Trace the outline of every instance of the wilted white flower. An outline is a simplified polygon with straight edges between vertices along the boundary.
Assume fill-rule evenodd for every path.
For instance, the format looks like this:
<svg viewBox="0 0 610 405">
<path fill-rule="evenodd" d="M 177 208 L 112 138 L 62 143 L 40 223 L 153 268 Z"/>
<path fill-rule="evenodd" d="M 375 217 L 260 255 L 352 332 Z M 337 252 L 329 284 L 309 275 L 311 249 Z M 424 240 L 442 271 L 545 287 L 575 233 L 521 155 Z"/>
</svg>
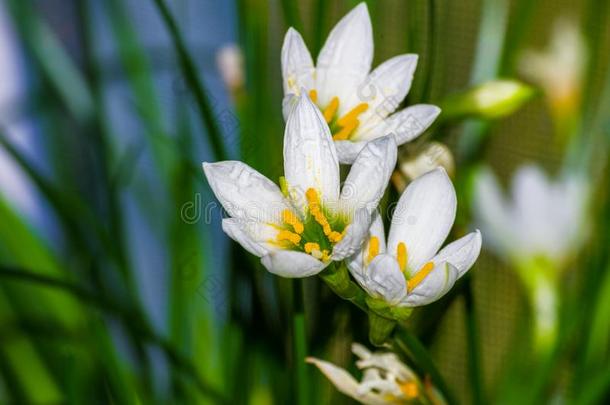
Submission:
<svg viewBox="0 0 610 405">
<path fill-rule="evenodd" d="M 351 273 L 361 286 L 373 297 L 385 301 L 389 306 L 410 307 L 425 305 L 437 300 L 449 291 L 456 281 L 468 271 L 477 259 L 481 246 L 481 236 L 479 231 L 473 232 L 451 243 L 439 251 L 451 229 L 455 218 L 457 202 L 454 188 L 444 169 L 438 168 L 418 178 L 409 185 L 400 198 L 394 212 L 386 246 L 383 223 L 377 214 L 369 231 L 369 237 L 362 250 L 348 259 L 347 265 Z"/>
<path fill-rule="evenodd" d="M 282 72 L 283 76 L 285 115 L 289 110 L 295 96 L 304 89 L 319 107 L 331 129 L 341 163 L 352 163 L 366 142 L 393 133 L 398 145 L 410 141 L 425 131 L 440 113 L 440 109 L 434 105 L 419 104 L 394 113 L 400 103 L 406 96 L 410 88 L 417 62 L 417 55 L 407 54 L 394 57 L 383 63 L 372 71 L 373 47 L 372 27 L 366 4 L 361 2 L 334 27 L 320 52 L 315 66 L 301 35 L 291 27 L 287 32 L 282 49 Z"/>
<path fill-rule="evenodd" d="M 409 180 L 413 180 L 426 173 L 438 167 L 443 167 L 451 177 L 455 171 L 455 162 L 452 154 L 450 150 L 445 144 L 438 142 L 429 142 L 416 152 L 416 154 L 410 155 L 400 159 L 399 169 Z"/>
<path fill-rule="evenodd" d="M 423 397 L 433 397 L 434 404 L 445 404 L 444 400 L 438 391 L 431 387 L 424 386 L 416 374 L 399 359 L 393 352 L 378 352 L 372 353 L 362 345 L 355 343 L 352 346 L 352 352 L 360 358 L 356 363 L 357 367 L 363 371 L 363 380 L 359 382 L 345 370 L 331 363 L 315 358 L 308 358 L 307 361 L 317 366 L 320 370 L 335 386 L 339 391 L 364 404 L 375 405 L 411 403 Z"/>
<path fill-rule="evenodd" d="M 339 163 L 329 129 L 321 113 L 305 93 L 300 98 L 287 121 L 284 140 L 284 177 L 281 188 L 252 168 L 241 162 L 233 161 L 203 164 L 205 174 L 214 193 L 230 216 L 222 222 L 223 230 L 252 254 L 259 256 L 263 265 L 271 272 L 286 277 L 304 277 L 317 274 L 333 260 L 342 260 L 353 253 L 361 246 L 371 222 L 371 216 L 383 194 L 396 161 L 396 145 L 393 138 L 387 137 L 368 144 L 357 157 L 340 192 Z"/>
</svg>

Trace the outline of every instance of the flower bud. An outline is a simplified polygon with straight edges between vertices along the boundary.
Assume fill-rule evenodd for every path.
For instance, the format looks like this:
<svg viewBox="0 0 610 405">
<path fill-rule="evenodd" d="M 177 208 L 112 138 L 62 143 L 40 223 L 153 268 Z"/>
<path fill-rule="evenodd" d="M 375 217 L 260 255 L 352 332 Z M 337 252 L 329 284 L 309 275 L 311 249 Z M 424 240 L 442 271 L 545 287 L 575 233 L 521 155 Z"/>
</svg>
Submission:
<svg viewBox="0 0 610 405">
<path fill-rule="evenodd" d="M 533 88 L 517 80 L 494 80 L 482 84 L 462 93 L 449 97 L 442 105 L 445 119 L 455 118 L 467 116 L 472 116 L 490 119 L 495 119 L 510 115 L 517 110 L 536 93 Z"/>
<path fill-rule="evenodd" d="M 244 85 L 244 76 L 243 57 L 241 49 L 235 44 L 224 45 L 217 53 L 216 58 L 217 66 L 222 79 L 233 97 Z"/>
</svg>

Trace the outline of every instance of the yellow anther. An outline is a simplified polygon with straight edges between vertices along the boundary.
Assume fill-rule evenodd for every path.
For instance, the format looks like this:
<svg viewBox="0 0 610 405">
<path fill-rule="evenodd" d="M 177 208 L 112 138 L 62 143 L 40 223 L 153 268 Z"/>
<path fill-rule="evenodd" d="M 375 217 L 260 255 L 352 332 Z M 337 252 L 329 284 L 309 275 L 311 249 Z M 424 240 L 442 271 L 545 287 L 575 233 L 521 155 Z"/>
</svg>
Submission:
<svg viewBox="0 0 610 405">
<path fill-rule="evenodd" d="M 372 236 L 369 241 L 368 255 L 366 260 L 368 265 L 379 253 L 379 240 L 376 236 Z"/>
<path fill-rule="evenodd" d="M 330 259 L 330 255 L 328 250 L 323 250 L 321 260 L 325 262 L 329 261 Z"/>
<path fill-rule="evenodd" d="M 403 273 L 405 271 L 408 257 L 407 247 L 406 247 L 405 243 L 401 242 L 400 242 L 397 247 L 397 260 L 399 264 L 400 269 Z"/>
<path fill-rule="evenodd" d="M 316 103 L 317 101 L 317 90 L 313 89 L 312 88 L 309 92 L 309 96 L 312 101 L 312 102 Z"/>
<path fill-rule="evenodd" d="M 334 117 L 339 106 L 339 101 L 338 97 L 333 97 L 330 102 L 324 110 L 323 115 L 327 123 L 330 123 Z"/>
<path fill-rule="evenodd" d="M 340 131 L 333 135 L 333 140 L 345 140 L 349 139 L 351 135 L 357 127 L 359 124 L 359 120 L 355 119 L 356 120 L 351 121 L 343 127 Z"/>
<path fill-rule="evenodd" d="M 308 188 L 305 195 L 309 205 L 315 204 L 319 204 L 318 195 L 315 189 L 311 188 Z"/>
<path fill-rule="evenodd" d="M 330 242 L 336 243 L 340 241 L 343 237 L 344 236 L 340 233 L 336 231 L 331 231 L 327 236 Z"/>
<path fill-rule="evenodd" d="M 295 233 L 286 230 L 282 230 L 278 233 L 277 237 L 277 241 L 289 241 L 296 245 L 298 245 L 299 244 L 301 240 L 301 236 Z"/>
<path fill-rule="evenodd" d="M 290 209 L 286 209 L 282 211 L 282 219 L 284 223 L 291 225 L 296 233 L 299 234 L 303 233 L 304 229 L 304 226 L 299 219 L 296 214 L 289 210 Z"/>
<path fill-rule="evenodd" d="M 307 242 L 306 244 L 305 242 L 304 248 L 305 252 L 309 254 L 313 252 L 314 251 L 320 251 L 320 247 L 318 243 L 311 242 Z"/>
<path fill-rule="evenodd" d="M 322 211 L 319 200 L 318 195 L 315 189 L 309 188 L 305 193 L 309 208 L 310 213 L 318 224 L 322 227 L 324 233 L 328 239 L 331 243 L 335 243 L 339 241 L 343 238 L 343 234 L 336 231 L 333 231 L 328 220 L 325 215 Z"/>
<path fill-rule="evenodd" d="M 419 271 L 419 272 L 407 282 L 407 289 L 409 293 L 420 284 L 429 274 L 435 267 L 433 262 L 427 262 Z"/>
<path fill-rule="evenodd" d="M 369 108 L 368 103 L 360 103 L 337 121 L 337 125 L 344 127 L 349 123 L 355 121 L 360 114 L 364 112 Z"/>
<path fill-rule="evenodd" d="M 419 389 L 417 385 L 414 381 L 407 381 L 403 383 L 399 383 L 399 387 L 401 391 L 407 399 L 414 399 L 418 397 L 419 393 Z"/>
</svg>

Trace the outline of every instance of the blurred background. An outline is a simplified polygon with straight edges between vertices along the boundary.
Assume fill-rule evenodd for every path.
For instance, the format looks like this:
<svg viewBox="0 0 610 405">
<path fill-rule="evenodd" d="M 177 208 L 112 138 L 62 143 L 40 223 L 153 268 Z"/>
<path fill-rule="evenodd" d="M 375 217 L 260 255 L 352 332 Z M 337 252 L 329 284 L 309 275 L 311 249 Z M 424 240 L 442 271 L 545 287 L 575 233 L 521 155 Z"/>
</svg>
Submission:
<svg viewBox="0 0 610 405">
<path fill-rule="evenodd" d="M 357 372 L 349 347 L 353 341 L 367 344 L 367 316 L 348 302 L 342 301 L 316 278 L 294 281 L 271 276 L 252 256 L 228 240 L 219 227 L 223 212 L 203 177 L 201 161 L 241 159 L 272 179 L 282 176 L 282 137 L 280 50 L 286 28 L 293 26 L 302 33 L 314 59 L 333 25 L 359 1 L 289 0 L 0 0 L 0 402 L 46 404 L 75 403 L 350 403 L 313 366 L 303 366 L 303 355 L 315 355 Z M 610 399 L 610 167 L 608 163 L 610 124 L 610 1 L 510 0 L 373 0 L 367 1 L 375 37 L 374 65 L 401 53 L 419 54 L 414 83 L 404 104 L 433 103 L 444 109 L 435 126 L 403 149 L 385 204 L 394 201 L 413 175 L 409 164 L 435 141 L 443 150 L 443 165 L 451 168 L 459 200 L 456 236 L 480 224 L 476 190 L 481 170 L 492 170 L 504 190 L 509 190 L 513 175 L 526 164 L 538 164 L 549 178 L 579 177 L 584 202 L 574 227 L 560 232 L 579 234 L 569 245 L 569 256 L 544 267 L 555 298 L 553 336 L 539 347 L 534 336 L 539 316 L 535 283 L 527 280 L 538 268 L 488 243 L 483 223 L 483 253 L 470 273 L 441 301 L 417 310 L 406 326 L 411 338 L 402 357 L 426 382 L 430 377 L 449 403 L 607 403 Z M 304 340 L 296 339 L 294 316 L 304 304 Z M 545 237 L 561 239 L 551 227 Z M 563 204 L 561 195 L 547 204 Z"/>
</svg>

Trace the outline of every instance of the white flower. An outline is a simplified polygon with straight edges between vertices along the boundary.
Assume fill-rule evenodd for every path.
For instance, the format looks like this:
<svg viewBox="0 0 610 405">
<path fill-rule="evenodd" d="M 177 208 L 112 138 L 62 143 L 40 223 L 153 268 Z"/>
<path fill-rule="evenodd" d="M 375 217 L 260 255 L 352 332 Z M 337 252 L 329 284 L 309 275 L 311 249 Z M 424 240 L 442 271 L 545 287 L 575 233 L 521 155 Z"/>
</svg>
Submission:
<svg viewBox="0 0 610 405">
<path fill-rule="evenodd" d="M 541 169 L 535 166 L 525 166 L 518 170 L 513 179 L 512 188 L 512 202 L 506 201 L 500 190 L 496 179 L 488 169 L 483 170 L 477 177 L 475 191 L 474 212 L 481 227 L 488 237 L 490 245 L 497 253 L 520 265 L 531 264 L 532 260 L 543 259 L 554 265 L 560 266 L 579 250 L 585 229 L 584 212 L 587 200 L 586 185 L 576 176 L 567 176 L 556 182 L 550 182 Z"/>
<path fill-rule="evenodd" d="M 451 230 L 455 218 L 457 201 L 454 188 L 448 176 L 443 168 L 438 168 L 418 178 L 410 184 L 400 198 L 395 209 L 386 246 L 382 219 L 377 214 L 369 231 L 369 237 L 362 250 L 347 260 L 347 265 L 351 273 L 361 286 L 373 297 L 386 301 L 390 306 L 413 307 L 429 304 L 446 294 L 457 280 L 469 270 L 479 255 L 481 246 L 481 236 L 479 231 L 471 233 L 457 240 L 438 251 Z"/>
<path fill-rule="evenodd" d="M 570 19 L 563 18 L 557 20 L 554 24 L 549 45 L 544 51 L 527 50 L 522 55 L 519 62 L 519 69 L 523 74 L 542 87 L 547 96 L 555 114 L 560 115 L 572 112 L 579 102 L 583 75 L 586 64 L 586 45 L 576 24 Z"/>
<path fill-rule="evenodd" d="M 363 370 L 363 378 L 360 383 L 345 370 L 331 363 L 314 358 L 308 358 L 307 361 L 317 366 L 322 373 L 332 382 L 339 391 L 364 404 L 373 405 L 408 403 L 425 395 L 434 397 L 434 403 L 444 404 L 445 402 L 437 391 L 424 386 L 414 372 L 399 360 L 395 354 L 390 352 L 380 352 L 372 353 L 362 345 L 354 343 L 351 350 L 361 359 L 355 363 L 359 369 Z"/>
<path fill-rule="evenodd" d="M 339 165 L 329 129 L 317 107 L 303 93 L 288 119 L 284 139 L 284 177 L 281 181 L 282 189 L 248 165 L 237 161 L 227 161 L 215 163 L 203 163 L 204 172 L 214 193 L 230 216 L 222 222 L 223 230 L 252 254 L 261 257 L 261 262 L 270 272 L 287 277 L 304 277 L 316 274 L 326 267 L 331 260 L 342 260 L 353 253 L 361 246 L 371 222 L 371 216 L 383 194 L 396 161 L 396 144 L 390 136 L 368 144 L 359 155 L 351 169 L 340 192 Z"/>
<path fill-rule="evenodd" d="M 381 64 L 371 72 L 373 53 L 372 27 L 366 4 L 361 2 L 334 27 L 320 52 L 315 66 L 301 35 L 291 27 L 288 31 L 283 42 L 281 62 L 283 78 L 285 114 L 289 111 L 295 96 L 305 89 L 321 110 L 331 129 L 341 163 L 352 163 L 367 141 L 391 134 L 395 136 L 397 145 L 410 141 L 426 130 L 441 112 L 437 106 L 421 104 L 412 106 L 393 114 L 410 89 L 417 62 L 417 55 L 407 54 L 394 57 Z"/>
</svg>

